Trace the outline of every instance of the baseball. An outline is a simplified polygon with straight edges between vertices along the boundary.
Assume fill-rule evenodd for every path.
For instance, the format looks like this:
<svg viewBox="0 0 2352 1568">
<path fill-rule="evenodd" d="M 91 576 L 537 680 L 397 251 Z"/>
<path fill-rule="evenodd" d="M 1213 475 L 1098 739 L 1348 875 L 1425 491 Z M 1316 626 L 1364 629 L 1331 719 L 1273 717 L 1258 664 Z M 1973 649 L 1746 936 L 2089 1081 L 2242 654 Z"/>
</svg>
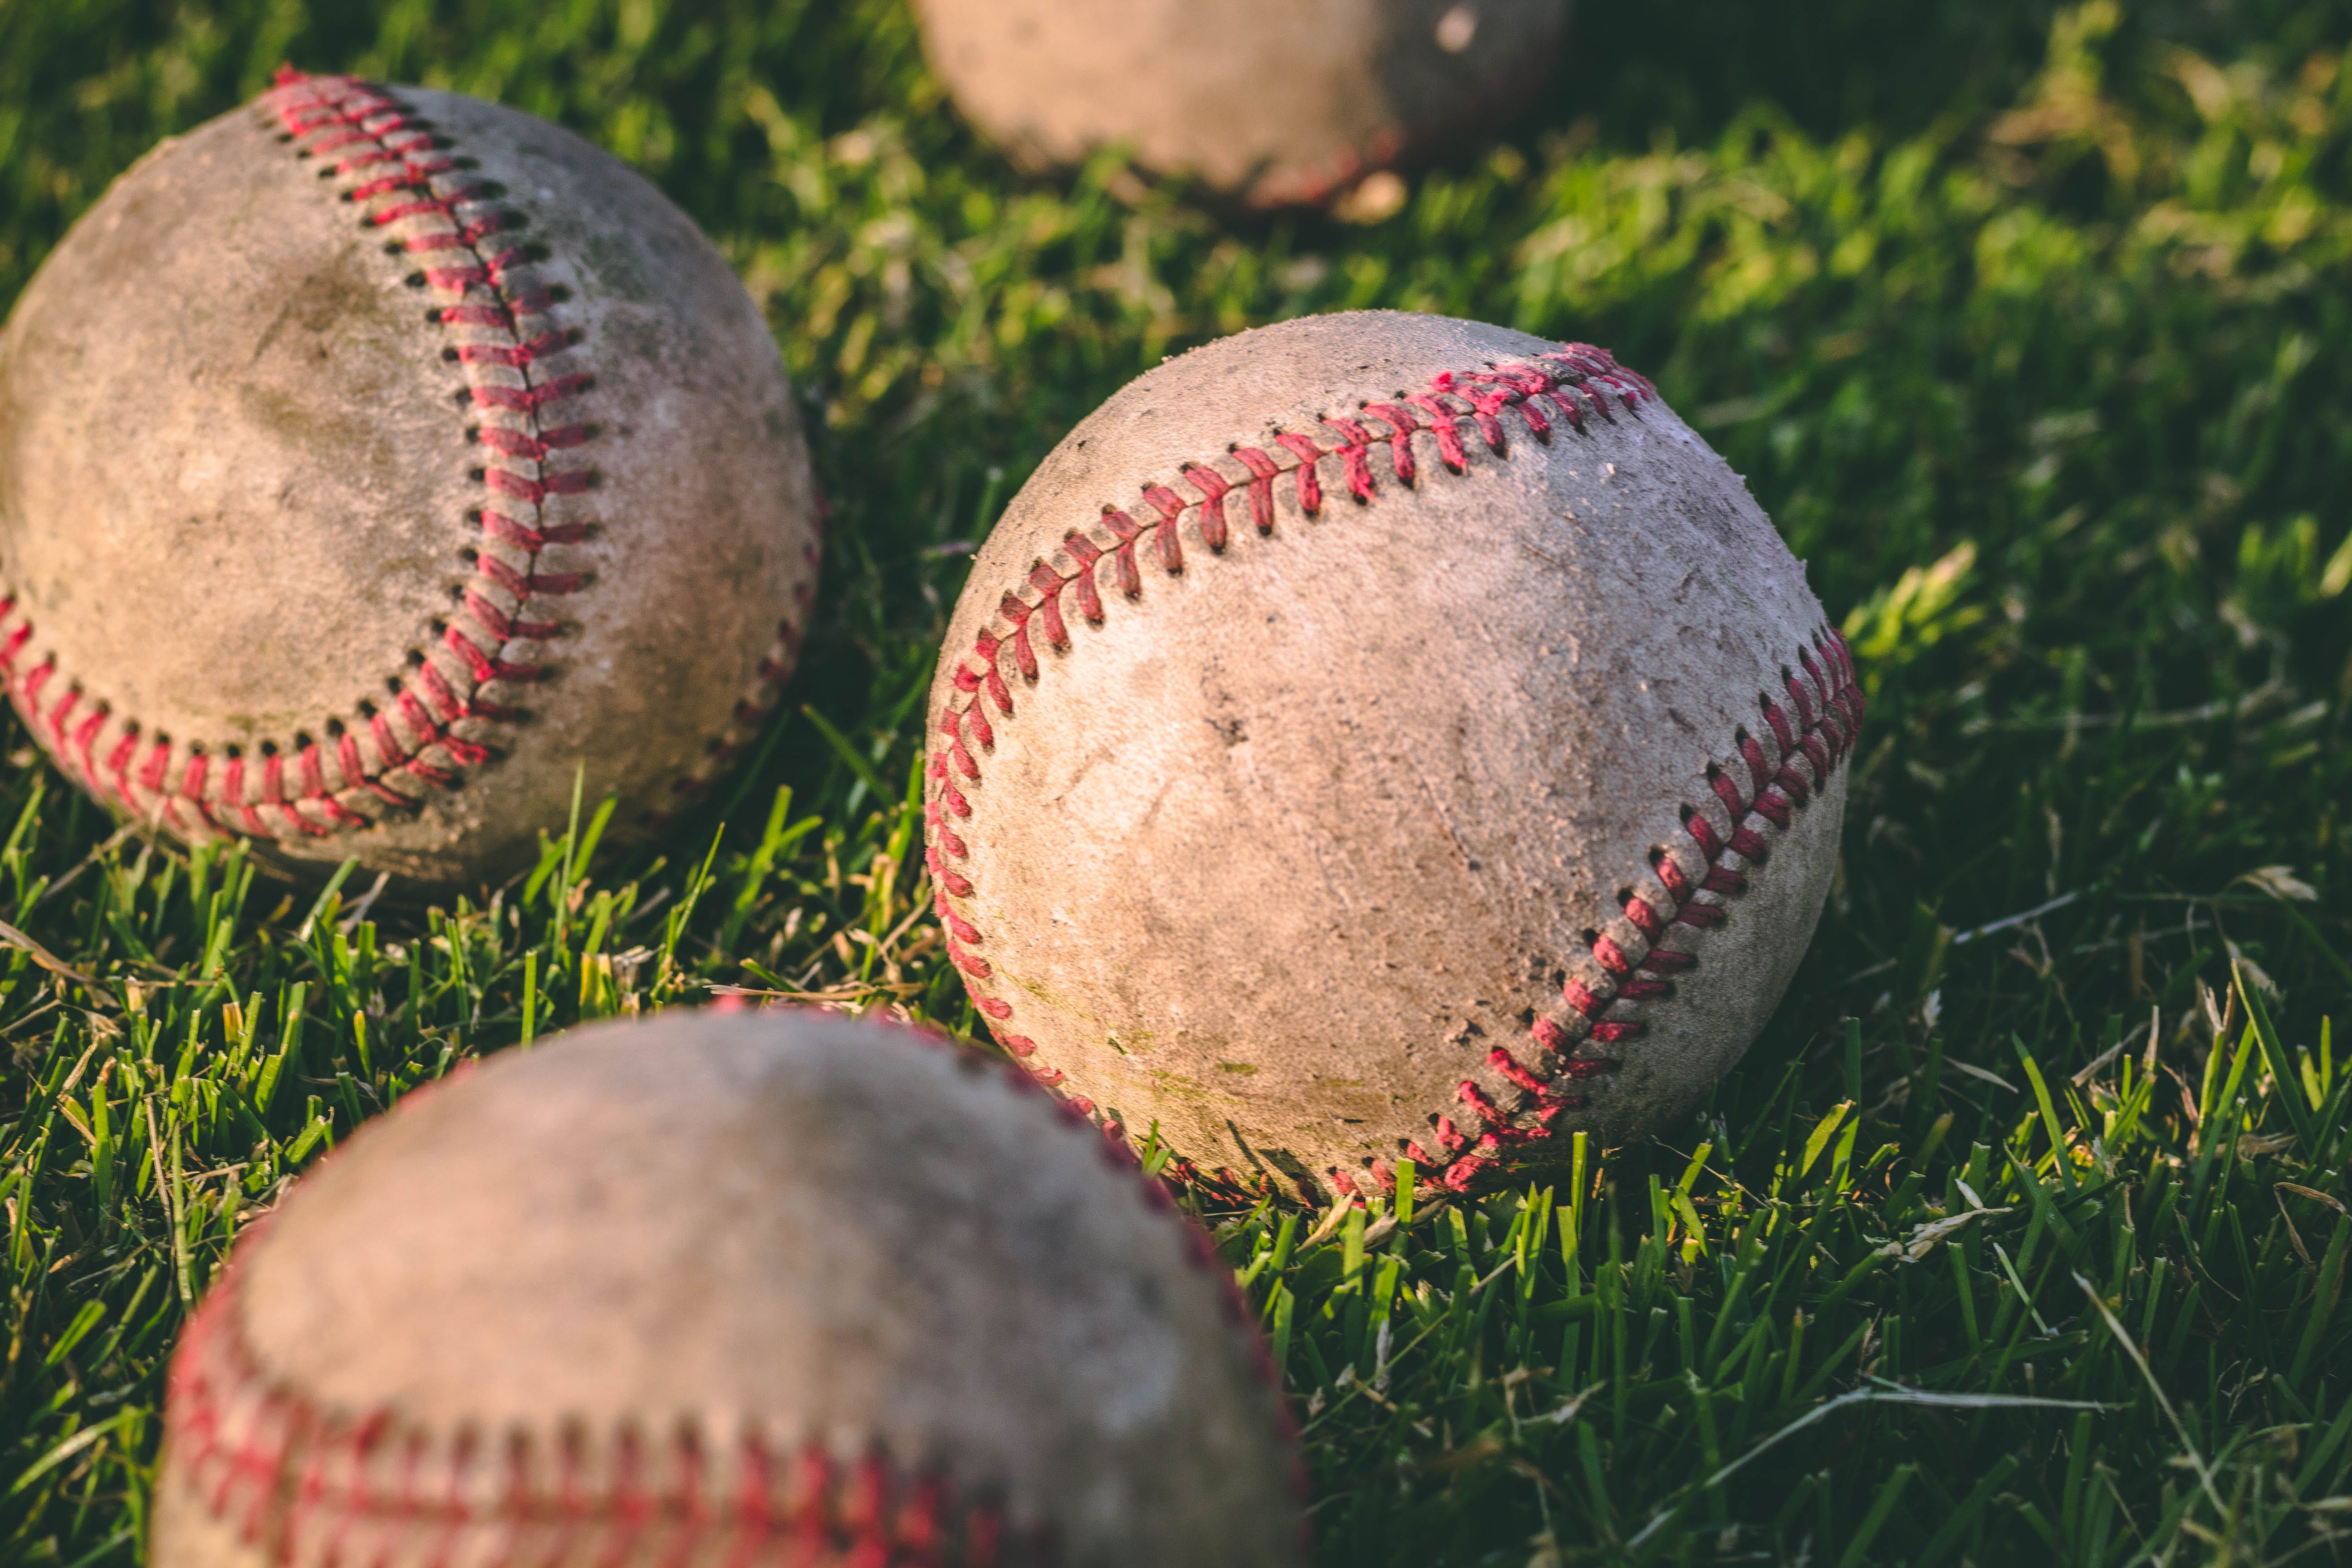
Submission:
<svg viewBox="0 0 2352 1568">
<path fill-rule="evenodd" d="M 1082 1109 L 1140 1138 L 1150 1125 L 1203 1175 L 1325 1195 L 1389 1184 L 1398 1158 L 1452 1189 L 1562 1153 L 1574 1129 L 1621 1141 L 1688 1112 L 1759 1032 L 1808 945 L 1836 859 L 1847 757 L 1863 718 L 1852 662 L 1789 552 L 1737 475 L 1634 374 L 1600 350 L 1444 318 L 1372 311 L 1297 320 L 1213 343 L 1144 374 L 1074 429 L 1027 481 L 974 561 L 931 692 L 927 816 L 930 865 L 951 956 L 1000 1042 Z"/>
<path fill-rule="evenodd" d="M 1214 192 L 1260 206 L 1322 202 L 1363 174 L 1507 118 L 1532 97 L 1549 70 L 1568 19 L 1568 0 L 919 0 L 917 9 L 931 66 L 973 125 L 1029 167 L 1076 164 L 1105 146 L 1125 146 L 1145 170 L 1194 178 Z"/>
<path fill-rule="evenodd" d="M 192 841 L 242 835 L 284 860 L 361 863 L 427 884 L 499 874 L 532 855 L 540 829 L 562 824 L 581 768 L 589 801 L 617 794 L 621 824 L 646 821 L 684 803 L 750 734 L 790 665 L 815 572 L 817 510 L 794 407 L 771 333 L 722 258 L 672 204 L 615 159 L 535 117 L 446 92 L 289 73 L 257 101 L 157 148 L 120 179 L 46 260 L 0 334 L 0 675 L 26 726 L 70 776 L 110 808 Z"/>
<path fill-rule="evenodd" d="M 307 1568 L 330 1563 L 919 1563 L 946 1568 L 1296 1563 L 1302 1525 L 1287 1421 L 1226 1268 L 1126 1152 L 1017 1076 L 909 1031 L 814 1013 L 677 1013 L 592 1027 L 408 1099 L 330 1158 L 240 1247 L 185 1331 L 172 1365 L 152 1550 L 155 1568 Z"/>
</svg>

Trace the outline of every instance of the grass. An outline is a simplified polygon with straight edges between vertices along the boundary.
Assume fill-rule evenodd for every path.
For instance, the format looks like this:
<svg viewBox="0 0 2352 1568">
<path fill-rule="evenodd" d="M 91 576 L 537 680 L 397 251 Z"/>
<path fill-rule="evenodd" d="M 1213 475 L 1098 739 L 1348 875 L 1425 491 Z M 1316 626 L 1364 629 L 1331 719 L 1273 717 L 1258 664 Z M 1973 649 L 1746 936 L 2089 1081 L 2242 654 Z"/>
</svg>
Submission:
<svg viewBox="0 0 2352 1568">
<path fill-rule="evenodd" d="M 17 730 L 0 742 L 0 1029 L 14 1055 L 0 1089 L 0 1559 L 83 1565 L 133 1558 L 154 1454 L 163 1358 L 238 1228 L 363 1119 L 455 1062 L 574 1022 L 749 985 L 972 1025 L 926 913 L 915 807 L 920 694 L 971 542 L 1062 429 L 1163 353 L 1286 313 L 1377 305 L 1443 310 L 1611 344 L 1746 472 L 1859 648 L 1872 697 L 1839 876 L 1811 959 L 1763 1038 L 1702 1117 L 1649 1146 L 1586 1151 L 1572 1184 L 1460 1203 L 1209 1216 L 1276 1340 L 1307 1438 L 1320 1556 L 1330 1563 L 2282 1562 L 2352 1556 L 2352 1343 L 2346 1002 L 2351 996 L 2352 551 L 2339 479 L 2351 463 L 2352 8 L 2320 4 L 1809 5 L 1786 24 L 1726 0 L 1585 8 L 1572 64 L 1503 141 L 1417 176 L 1405 209 L 1377 226 L 1233 216 L 1102 164 L 1065 184 L 1016 178 L 946 113 L 895 5 L 301 4 L 22 0 L 0 7 L 0 302 L 11 299 L 67 222 L 152 139 L 235 104 L 280 59 L 457 86 L 563 119 L 648 169 L 722 241 L 768 308 L 803 392 L 835 515 L 818 628 L 783 721 L 728 796 L 655 848 L 606 840 L 590 801 L 528 879 L 417 914 L 271 880 L 238 853 L 185 855 L 118 829 L 63 785 Z"/>
</svg>

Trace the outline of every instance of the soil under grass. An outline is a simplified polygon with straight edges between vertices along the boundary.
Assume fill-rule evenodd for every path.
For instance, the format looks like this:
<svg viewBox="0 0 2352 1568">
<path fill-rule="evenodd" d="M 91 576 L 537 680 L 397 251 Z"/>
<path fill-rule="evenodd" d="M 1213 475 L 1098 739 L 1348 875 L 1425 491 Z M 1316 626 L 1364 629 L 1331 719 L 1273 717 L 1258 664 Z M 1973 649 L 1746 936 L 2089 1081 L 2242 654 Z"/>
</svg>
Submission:
<svg viewBox="0 0 2352 1568">
<path fill-rule="evenodd" d="M 916 808 L 921 693 L 973 539 L 1063 429 L 1160 355 L 1280 315 L 1376 305 L 1439 310 L 1611 345 L 1747 473 L 1855 646 L 1871 697 L 1840 873 L 1812 953 L 1779 1016 L 1705 1115 L 1651 1146 L 1588 1152 L 1571 1186 L 1315 1215 L 1208 1213 L 1277 1346 L 1309 1447 L 1320 1557 L 1329 1563 L 2268 1562 L 2352 1556 L 2350 1071 L 2326 1020 L 2351 998 L 2352 551 L 2342 479 L 2352 468 L 2352 6 L 1823 3 L 1771 21 L 1731 0 L 1585 8 L 1571 65 L 1501 142 L 1413 177 L 1403 209 L 1378 225 L 1232 217 L 1103 165 L 1067 184 L 1021 179 L 963 132 L 921 70 L 906 15 L 893 4 L 227 4 L 206 12 L 142 0 L 21 0 L 0 8 L 0 306 L 103 184 L 148 145 L 257 91 L 279 59 L 467 89 L 562 120 L 648 170 L 721 241 L 768 309 L 807 405 L 834 519 L 819 623 L 782 721 L 732 785 L 656 850 L 554 836 L 541 875 L 424 914 L 362 908 L 363 885 L 292 890 L 236 854 L 184 856 L 112 825 L 49 772 L 13 719 L 0 745 L 0 1029 L 14 1055 L 0 1080 L 0 1561 L 94 1564 L 138 1554 L 167 1349 L 238 1230 L 359 1121 L 457 1061 L 573 1022 L 749 986 L 974 1026 L 928 911 Z"/>
</svg>

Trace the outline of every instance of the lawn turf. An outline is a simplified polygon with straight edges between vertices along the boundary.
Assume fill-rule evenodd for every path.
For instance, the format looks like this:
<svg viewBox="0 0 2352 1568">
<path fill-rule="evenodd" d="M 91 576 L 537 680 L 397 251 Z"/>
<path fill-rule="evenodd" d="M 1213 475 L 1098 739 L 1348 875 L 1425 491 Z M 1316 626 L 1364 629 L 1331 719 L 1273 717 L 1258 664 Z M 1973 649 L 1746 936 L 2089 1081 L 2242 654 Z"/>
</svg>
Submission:
<svg viewBox="0 0 2352 1568">
<path fill-rule="evenodd" d="M 418 916 L 273 882 L 237 853 L 185 855 L 119 830 L 48 771 L 13 719 L 0 745 L 0 915 L 83 984 L 14 940 L 0 961 L 0 1561 L 81 1564 L 133 1559 L 155 1455 L 163 1357 L 236 1231 L 363 1118 L 461 1059 L 574 1021 L 749 985 L 973 1026 L 928 913 L 916 807 L 921 694 L 971 542 L 1062 430 L 1160 354 L 1285 314 L 1377 305 L 1439 310 L 1611 345 L 1744 471 L 1857 647 L 1871 696 L 1838 878 L 1810 960 L 1766 1034 L 1703 1117 L 1544 1191 L 1320 1215 L 1209 1215 L 1277 1345 L 1307 1440 L 1320 1560 L 1333 1564 L 2333 1561 L 2352 1550 L 2352 1329 L 2344 1006 L 2352 986 L 2345 801 L 2352 798 L 2352 550 L 2340 480 L 2352 458 L 2352 8 L 2342 5 L 1586 5 L 1569 68 L 1501 142 L 1413 178 L 1403 211 L 1378 226 L 1234 216 L 1101 165 L 1068 183 L 1019 178 L 956 123 L 893 4 L 163 4 L 143 0 L 19 0 L 0 7 L 0 304 L 110 177 L 152 143 L 257 91 L 278 59 L 463 89 L 562 120 L 646 168 L 720 240 L 767 308 L 804 397 L 835 519 L 811 652 L 751 765 L 656 852 L 597 840 L 592 800 L 530 879 Z"/>
</svg>

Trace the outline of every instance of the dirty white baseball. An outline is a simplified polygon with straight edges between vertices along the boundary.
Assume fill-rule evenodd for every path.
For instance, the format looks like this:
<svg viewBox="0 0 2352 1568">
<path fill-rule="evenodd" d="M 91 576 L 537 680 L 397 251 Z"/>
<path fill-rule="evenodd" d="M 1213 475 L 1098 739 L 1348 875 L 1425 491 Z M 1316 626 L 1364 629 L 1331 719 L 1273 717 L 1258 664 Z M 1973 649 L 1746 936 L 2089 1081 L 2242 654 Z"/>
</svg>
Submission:
<svg viewBox="0 0 2352 1568">
<path fill-rule="evenodd" d="M 1096 1131 L 1014 1075 L 908 1031 L 817 1013 L 676 1013 L 586 1028 L 410 1097 L 328 1159 L 240 1248 L 190 1325 L 173 1362 L 151 1557 L 156 1568 L 312 1568 L 323 1564 L 932 1564 L 939 1568 L 1292 1565 L 1301 1538 L 1293 1444 L 1263 1352 L 1207 1240 Z"/>
<path fill-rule="evenodd" d="M 1663 1128 L 1696 1106 L 1762 1028 L 1805 952 L 1832 877 L 1862 698 L 1847 650 L 1746 486 L 1639 376 L 1600 350 L 1444 318 L 1373 311 L 1297 320 L 1210 344 L 1144 374 L 1074 429 L 1024 486 L 974 560 L 931 692 L 927 824 L 940 917 L 973 1001 L 1003 1044 L 1075 1104 L 1140 1138 L 1151 1126 L 1204 1176 L 1320 1195 L 1386 1185 L 1407 1158 L 1423 1180 L 1462 1189 L 1561 1155 L 1577 1129 L 1616 1141 Z"/>
<path fill-rule="evenodd" d="M 193 842 L 242 837 L 281 863 L 329 868 L 347 858 L 419 884 L 474 884 L 530 863 L 543 828 L 561 833 L 575 787 L 618 797 L 625 833 L 679 811 L 755 731 L 793 658 L 816 571 L 817 503 L 776 342 L 726 262 L 679 210 L 617 159 L 531 116 L 448 92 L 289 73 L 262 98 L 160 146 L 118 180 L 49 256 L 0 331 L 0 677 L 29 731 L 70 777 L 112 810 Z"/>
<path fill-rule="evenodd" d="M 1071 166 L 1108 147 L 1124 147 L 1144 170 L 1197 180 L 1211 192 L 1263 207 L 1326 201 L 1370 172 L 1426 153 L 1507 119 L 1541 89 L 1568 23 L 1569 0 L 918 0 L 930 64 L 970 121 L 1018 161 L 1034 167 Z"/>
</svg>

